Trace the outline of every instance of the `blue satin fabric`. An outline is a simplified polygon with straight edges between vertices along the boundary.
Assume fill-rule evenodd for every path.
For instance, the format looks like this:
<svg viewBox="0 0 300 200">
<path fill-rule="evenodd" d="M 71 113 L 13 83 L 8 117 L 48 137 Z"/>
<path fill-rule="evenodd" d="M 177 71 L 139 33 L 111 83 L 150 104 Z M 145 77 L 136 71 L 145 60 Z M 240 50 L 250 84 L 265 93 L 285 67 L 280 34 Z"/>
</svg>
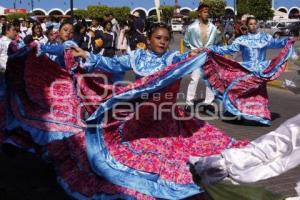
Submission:
<svg viewBox="0 0 300 200">
<path fill-rule="evenodd" d="M 224 94 L 224 97 L 223 102 L 226 109 L 231 113 L 238 116 L 243 116 L 245 119 L 257 121 L 263 124 L 269 125 L 271 124 L 271 120 L 266 119 L 259 117 L 243 113 L 236 108 L 231 102 L 228 95 L 229 91 L 238 83 L 242 80 L 245 79 L 249 78 L 251 76 L 257 76 L 263 78 L 270 78 L 276 74 L 284 65 L 292 55 L 293 54 L 293 50 L 291 47 L 288 52 L 282 60 L 268 73 L 264 74 L 263 71 L 263 70 L 258 73 L 249 75 L 244 77 L 239 80 L 234 81 L 226 90 Z M 265 69 L 269 66 L 267 65 L 263 65 L 264 69 Z M 263 64 L 269 63 L 267 62 L 263 62 Z"/>
<path fill-rule="evenodd" d="M 38 55 L 48 54 L 49 58 L 58 64 L 59 66 L 64 67 L 65 67 L 64 57 L 64 53 L 65 49 L 67 49 L 71 47 L 78 46 L 74 41 L 73 41 L 70 40 L 63 43 L 55 43 L 51 44 L 51 43 L 44 44 L 40 44 L 39 47 L 38 51 Z"/>
<path fill-rule="evenodd" d="M 149 173 L 136 170 L 123 165 L 113 158 L 108 149 L 103 138 L 103 132 L 101 125 L 106 112 L 110 110 L 115 103 L 133 100 L 140 97 L 143 93 L 152 93 L 164 88 L 175 81 L 190 73 L 204 64 L 207 58 L 207 53 L 203 53 L 189 60 L 178 65 L 163 76 L 150 83 L 115 96 L 103 103 L 87 121 L 88 126 L 97 124 L 97 128 L 93 128 L 90 126 L 86 131 L 86 141 L 88 157 L 92 168 L 98 175 L 103 177 L 114 184 L 134 189 L 142 193 L 150 195 L 157 198 L 168 199 L 182 199 L 204 191 L 195 184 L 183 185 L 176 184 L 173 182 L 169 182 L 161 179 L 158 174 Z"/>
<path fill-rule="evenodd" d="M 269 61 L 266 60 L 266 53 L 268 49 L 275 48 L 283 48 L 287 44 L 288 38 L 282 39 L 275 39 L 270 35 L 266 33 L 262 32 L 257 32 L 259 33 L 253 34 L 249 33 L 249 34 L 241 36 L 234 40 L 232 44 L 227 46 L 215 46 L 208 48 L 215 53 L 223 55 L 228 54 L 232 54 L 241 51 L 242 53 L 243 62 L 239 63 L 248 70 L 257 75 L 262 75 L 262 71 L 269 65 Z"/>
<path fill-rule="evenodd" d="M 48 54 L 53 56 L 49 57 L 51 56 L 48 57 L 54 59 L 53 61 L 57 63 L 59 66 L 64 67 L 65 67 L 64 56 L 64 46 L 61 44 L 47 44 L 43 45 L 44 44 L 40 45 L 40 54 Z"/>
<path fill-rule="evenodd" d="M 225 110 L 236 116 L 241 116 L 246 119 L 255 121 L 259 122 L 263 124 L 270 125 L 271 121 L 267 119 L 252 115 L 247 114 L 242 112 L 235 107 L 230 100 L 228 94 L 233 87 L 241 81 L 250 78 L 250 76 L 255 76 L 264 79 L 269 79 L 277 73 L 294 53 L 293 47 L 289 48 L 287 53 L 275 67 L 273 67 L 271 71 L 267 73 L 263 73 L 269 66 L 272 60 L 266 60 L 266 52 L 268 48 L 283 48 L 287 43 L 289 39 L 273 39 L 269 34 L 263 33 L 259 33 L 255 34 L 250 34 L 242 36 L 238 38 L 234 41 L 232 45 L 226 46 L 215 46 L 210 49 L 214 52 L 222 55 L 226 54 L 230 54 L 234 53 L 238 51 L 242 51 L 243 55 L 244 62 L 240 63 L 242 67 L 243 67 L 252 73 L 240 78 L 231 83 L 231 85 L 225 90 L 224 94 L 220 94 L 213 88 L 211 86 L 204 76 L 203 78 L 207 86 L 210 87 L 217 97 L 222 100 Z"/>
<path fill-rule="evenodd" d="M 114 56 L 113 58 L 105 57 L 101 55 L 89 54 L 87 61 L 84 65 L 86 69 L 90 72 L 99 69 L 113 74 L 118 73 L 123 73 L 127 71 L 132 70 L 140 77 L 147 76 L 152 74 L 164 68 L 164 67 L 173 63 L 176 63 L 187 58 L 188 54 L 181 54 L 177 52 L 168 51 L 162 55 L 158 55 L 148 50 L 139 49 L 131 52 L 129 54 L 121 56 Z"/>
</svg>

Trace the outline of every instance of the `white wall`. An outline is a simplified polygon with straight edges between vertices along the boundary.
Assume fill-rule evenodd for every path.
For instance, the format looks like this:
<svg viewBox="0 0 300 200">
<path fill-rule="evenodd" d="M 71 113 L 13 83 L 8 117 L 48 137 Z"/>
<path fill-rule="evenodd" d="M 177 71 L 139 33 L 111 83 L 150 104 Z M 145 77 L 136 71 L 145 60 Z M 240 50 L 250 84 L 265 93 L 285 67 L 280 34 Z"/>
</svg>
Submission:
<svg viewBox="0 0 300 200">
<path fill-rule="evenodd" d="M 4 11 L 6 8 L 0 6 L 0 15 L 4 15 Z"/>
</svg>

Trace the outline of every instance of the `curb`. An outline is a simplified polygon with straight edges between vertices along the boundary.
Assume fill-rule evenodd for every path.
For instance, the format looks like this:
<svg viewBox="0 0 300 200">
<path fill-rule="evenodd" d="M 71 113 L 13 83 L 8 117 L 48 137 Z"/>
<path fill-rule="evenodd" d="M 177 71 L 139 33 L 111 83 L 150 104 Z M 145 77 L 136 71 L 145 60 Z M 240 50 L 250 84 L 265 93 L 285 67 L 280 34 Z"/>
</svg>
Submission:
<svg viewBox="0 0 300 200">
<path fill-rule="evenodd" d="M 280 80 L 275 80 L 268 82 L 267 85 L 269 87 L 285 90 L 289 90 L 283 86 L 284 84 L 284 82 Z"/>
<path fill-rule="evenodd" d="M 275 80 L 274 80 L 267 83 L 267 86 L 270 87 L 271 87 L 284 90 L 289 90 L 285 87 L 284 86 L 284 81 L 282 80 L 277 80 L 279 79 Z M 287 66 L 284 72 L 291 72 L 294 70 L 292 69 L 291 71 L 290 67 L 290 63 L 288 62 L 287 61 Z"/>
</svg>

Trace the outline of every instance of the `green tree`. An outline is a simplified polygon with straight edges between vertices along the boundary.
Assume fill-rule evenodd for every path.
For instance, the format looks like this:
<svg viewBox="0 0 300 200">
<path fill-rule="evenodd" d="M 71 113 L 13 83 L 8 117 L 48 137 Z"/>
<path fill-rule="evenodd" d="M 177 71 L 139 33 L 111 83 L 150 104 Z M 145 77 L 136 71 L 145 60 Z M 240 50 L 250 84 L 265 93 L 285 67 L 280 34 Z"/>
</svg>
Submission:
<svg viewBox="0 0 300 200">
<path fill-rule="evenodd" d="M 210 7 L 210 16 L 214 18 L 218 18 L 224 16 L 225 14 L 225 10 L 226 4 L 225 0 L 203 0 L 202 2 Z"/>
<path fill-rule="evenodd" d="M 110 13 L 118 20 L 122 21 L 126 20 L 130 13 L 130 8 L 128 7 L 117 7 L 99 6 L 88 6 L 87 10 L 86 11 L 87 15 L 86 16 L 90 18 L 101 18 L 105 16 L 103 15 Z M 79 12 L 80 15 L 85 14 L 84 10 Z"/>
<path fill-rule="evenodd" d="M 94 5 L 92 6 L 88 6 L 87 8 L 88 16 L 91 18 L 100 18 L 104 16 L 105 14 L 109 12 L 109 7 L 107 6 L 96 6 L 98 5 L 94 6 Z"/>
<path fill-rule="evenodd" d="M 87 10 L 81 9 L 77 9 L 79 10 L 74 10 L 74 16 L 82 18 L 87 18 L 89 16 Z"/>
<path fill-rule="evenodd" d="M 162 9 L 162 19 L 167 23 L 169 23 L 174 14 L 175 7 L 174 6 L 170 6 L 166 5 L 165 6 L 161 6 L 160 9 L 161 11 Z"/>
<path fill-rule="evenodd" d="M 241 16 L 245 14 L 249 14 L 254 15 L 257 19 L 262 20 L 267 20 L 273 17 L 274 16 L 274 12 L 271 7 L 271 1 L 269 0 L 254 0 L 256 1 L 250 0 L 237 0 L 237 7 L 238 15 Z"/>
<path fill-rule="evenodd" d="M 28 13 L 11 13 L 13 14 L 9 14 L 5 17 L 7 17 L 8 21 L 12 21 L 16 19 L 23 18 L 25 19 L 30 17 L 31 15 Z"/>
<path fill-rule="evenodd" d="M 249 14 L 251 9 L 249 7 L 249 0 L 236 0 L 237 8 L 237 12 L 238 16 L 241 16 L 245 14 Z"/>
<path fill-rule="evenodd" d="M 110 14 L 111 12 L 115 18 L 119 21 L 126 21 L 130 13 L 130 8 L 128 7 L 111 7 L 109 10 Z"/>
<path fill-rule="evenodd" d="M 189 16 L 191 19 L 195 19 L 198 18 L 198 12 L 196 11 L 193 11 L 189 12 Z"/>
<path fill-rule="evenodd" d="M 252 13 L 256 18 L 260 20 L 264 20 L 264 21 L 269 19 L 273 17 L 274 16 L 274 12 L 271 7 L 271 5 L 268 1 L 264 0 L 257 0 L 255 1 L 250 1 L 249 4 L 250 7 L 256 9 L 252 9 Z"/>
</svg>

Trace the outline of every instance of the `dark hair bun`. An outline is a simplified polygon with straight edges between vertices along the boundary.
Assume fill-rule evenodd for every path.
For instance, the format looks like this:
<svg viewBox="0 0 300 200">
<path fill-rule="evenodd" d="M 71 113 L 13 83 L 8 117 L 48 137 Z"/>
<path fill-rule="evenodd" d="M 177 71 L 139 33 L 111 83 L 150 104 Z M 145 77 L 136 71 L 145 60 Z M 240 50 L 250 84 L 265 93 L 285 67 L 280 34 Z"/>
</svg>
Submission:
<svg viewBox="0 0 300 200">
<path fill-rule="evenodd" d="M 153 23 L 149 28 L 147 31 L 147 35 L 149 39 L 155 31 L 160 28 L 166 29 L 169 33 L 170 37 L 171 35 L 171 27 L 164 23 Z"/>
</svg>

